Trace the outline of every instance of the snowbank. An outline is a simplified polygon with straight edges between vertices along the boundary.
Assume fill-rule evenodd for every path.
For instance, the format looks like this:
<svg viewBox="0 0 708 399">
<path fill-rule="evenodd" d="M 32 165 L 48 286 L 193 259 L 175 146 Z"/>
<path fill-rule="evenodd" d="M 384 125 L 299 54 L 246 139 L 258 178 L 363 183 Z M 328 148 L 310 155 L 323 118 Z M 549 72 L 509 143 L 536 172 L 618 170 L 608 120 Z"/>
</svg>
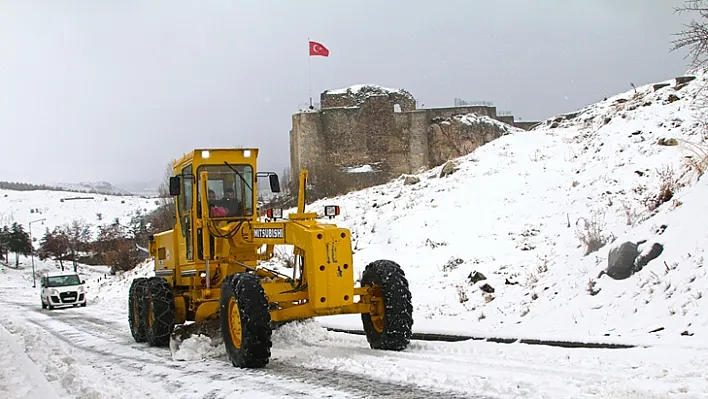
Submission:
<svg viewBox="0 0 708 399">
<path fill-rule="evenodd" d="M 21 348 L 20 344 L 10 332 L 0 323 L 0 370 L 2 370 L 2 378 L 0 378 L 0 397 L 7 399 L 44 399 L 61 398 L 55 390 L 36 365 L 25 353 Z"/>
</svg>

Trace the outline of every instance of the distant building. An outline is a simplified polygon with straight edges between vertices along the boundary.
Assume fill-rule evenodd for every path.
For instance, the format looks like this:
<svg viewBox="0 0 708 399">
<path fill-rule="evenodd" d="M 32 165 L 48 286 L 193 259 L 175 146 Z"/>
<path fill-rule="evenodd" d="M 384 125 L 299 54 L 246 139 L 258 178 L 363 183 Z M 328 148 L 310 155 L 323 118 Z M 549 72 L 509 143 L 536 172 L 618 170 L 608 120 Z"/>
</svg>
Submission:
<svg viewBox="0 0 708 399">
<path fill-rule="evenodd" d="M 505 134 L 528 129 L 536 123 L 514 121 L 513 115 L 497 116 L 496 107 L 490 104 L 457 106 L 445 108 L 417 109 L 416 99 L 407 90 L 386 88 L 374 85 L 358 85 L 338 90 L 329 90 L 321 93 L 319 109 L 305 110 L 292 116 L 292 128 L 290 132 L 291 174 L 296 181 L 301 169 L 308 169 L 316 196 L 329 196 L 384 183 L 403 174 L 413 173 L 443 164 L 447 160 L 467 154 L 476 148 Z"/>
</svg>

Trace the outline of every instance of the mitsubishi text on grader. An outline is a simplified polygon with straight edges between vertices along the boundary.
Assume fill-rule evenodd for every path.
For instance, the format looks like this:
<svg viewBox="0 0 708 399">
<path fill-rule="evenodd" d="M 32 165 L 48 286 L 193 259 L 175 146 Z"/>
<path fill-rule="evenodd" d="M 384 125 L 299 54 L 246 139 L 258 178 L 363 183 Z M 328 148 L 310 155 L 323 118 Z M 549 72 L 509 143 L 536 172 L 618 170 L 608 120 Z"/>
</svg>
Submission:
<svg viewBox="0 0 708 399">
<path fill-rule="evenodd" d="M 258 177 L 268 177 L 272 192 L 280 192 L 278 177 L 275 173 L 256 173 L 258 149 L 198 149 L 186 154 L 173 163 L 174 176 L 170 177 L 169 190 L 175 201 L 176 223 L 174 228 L 150 237 L 149 252 L 154 261 L 154 277 L 134 278 L 129 291 L 129 326 L 136 342 L 146 342 L 152 346 L 170 346 L 179 334 L 195 333 L 209 326 L 220 332 L 228 356 L 234 366 L 245 368 L 265 368 L 271 356 L 272 330 L 280 323 L 319 316 L 360 313 L 370 348 L 386 350 L 404 350 L 410 342 L 413 323 L 411 297 L 407 279 L 399 265 L 389 260 L 374 261 L 366 266 L 358 286 L 355 281 L 350 230 L 317 222 L 317 212 L 305 212 L 306 169 L 300 172 L 297 211 L 283 218 L 282 209 L 267 209 L 263 218 L 256 202 Z M 276 245 L 291 245 L 294 257 L 292 277 L 260 264 L 273 258 Z M 330 218 L 339 214 L 339 206 L 326 206 L 324 214 Z"/>
</svg>

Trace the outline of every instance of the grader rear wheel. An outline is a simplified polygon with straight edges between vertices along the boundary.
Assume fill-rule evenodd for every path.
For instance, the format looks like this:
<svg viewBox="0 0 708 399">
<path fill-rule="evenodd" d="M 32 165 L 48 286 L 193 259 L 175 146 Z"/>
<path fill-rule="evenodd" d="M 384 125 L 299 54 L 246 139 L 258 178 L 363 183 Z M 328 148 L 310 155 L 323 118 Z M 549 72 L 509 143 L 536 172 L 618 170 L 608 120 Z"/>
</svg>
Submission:
<svg viewBox="0 0 708 399">
<path fill-rule="evenodd" d="M 271 320 L 266 297 L 258 276 L 245 273 L 237 273 L 226 277 L 221 285 L 220 308 L 221 330 L 223 339 L 227 354 L 234 366 L 242 368 L 261 368 L 267 365 L 271 356 L 272 336 Z"/>
<path fill-rule="evenodd" d="M 362 313 L 362 323 L 371 349 L 391 350 L 396 351 L 404 350 L 410 342 L 412 334 L 413 316 L 412 298 L 408 282 L 402 269 L 397 263 L 387 260 L 377 260 L 367 265 L 362 275 L 361 287 L 371 287 L 372 295 L 370 306 L 370 313 Z"/>
<path fill-rule="evenodd" d="M 143 296 L 145 288 L 147 284 L 147 278 L 141 277 L 133 279 L 129 290 L 128 313 L 130 330 L 133 337 L 136 342 L 141 343 L 146 341 L 146 335 L 143 312 L 144 312 Z"/>
</svg>

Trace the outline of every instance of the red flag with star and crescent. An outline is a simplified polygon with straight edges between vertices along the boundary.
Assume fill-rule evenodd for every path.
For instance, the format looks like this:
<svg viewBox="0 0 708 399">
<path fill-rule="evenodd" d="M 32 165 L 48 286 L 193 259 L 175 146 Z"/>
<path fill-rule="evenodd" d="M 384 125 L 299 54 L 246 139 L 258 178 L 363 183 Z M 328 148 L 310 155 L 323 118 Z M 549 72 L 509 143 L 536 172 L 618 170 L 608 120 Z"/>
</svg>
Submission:
<svg viewBox="0 0 708 399">
<path fill-rule="evenodd" d="M 309 55 L 312 56 L 319 56 L 328 57 L 329 55 L 329 51 L 325 46 L 318 42 L 313 41 L 309 41 Z"/>
</svg>

